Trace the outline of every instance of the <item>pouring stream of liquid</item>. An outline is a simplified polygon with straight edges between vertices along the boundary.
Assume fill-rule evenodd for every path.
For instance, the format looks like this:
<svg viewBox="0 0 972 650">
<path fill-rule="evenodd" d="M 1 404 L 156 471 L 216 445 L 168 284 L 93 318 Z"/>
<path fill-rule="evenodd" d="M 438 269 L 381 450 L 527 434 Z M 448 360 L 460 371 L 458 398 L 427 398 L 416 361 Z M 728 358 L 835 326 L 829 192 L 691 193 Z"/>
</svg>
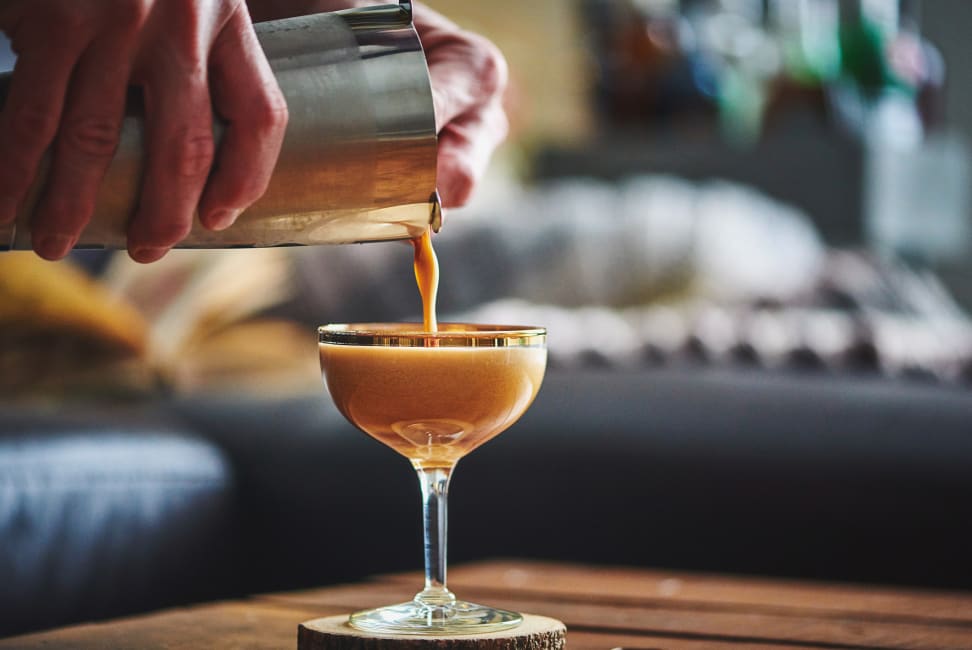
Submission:
<svg viewBox="0 0 972 650">
<path fill-rule="evenodd" d="M 439 279 L 439 265 L 431 242 L 431 229 L 427 229 L 421 237 L 411 240 L 414 248 L 414 271 L 423 305 L 423 322 L 424 330 L 428 332 L 437 332 L 436 302 Z"/>
</svg>

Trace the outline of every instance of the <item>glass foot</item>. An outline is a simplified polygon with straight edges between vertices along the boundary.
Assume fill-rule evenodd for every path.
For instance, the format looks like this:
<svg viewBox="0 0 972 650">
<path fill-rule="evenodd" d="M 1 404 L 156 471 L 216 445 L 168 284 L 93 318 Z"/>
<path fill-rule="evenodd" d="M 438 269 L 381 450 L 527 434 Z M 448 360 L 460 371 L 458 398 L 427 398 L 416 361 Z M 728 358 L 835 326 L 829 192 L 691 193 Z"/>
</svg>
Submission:
<svg viewBox="0 0 972 650">
<path fill-rule="evenodd" d="M 413 635 L 433 635 L 474 634 L 500 631 L 514 628 L 522 622 L 522 616 L 517 613 L 461 601 L 446 605 L 428 605 L 413 601 L 355 613 L 350 616 L 349 623 L 352 627 L 368 632 Z"/>
</svg>

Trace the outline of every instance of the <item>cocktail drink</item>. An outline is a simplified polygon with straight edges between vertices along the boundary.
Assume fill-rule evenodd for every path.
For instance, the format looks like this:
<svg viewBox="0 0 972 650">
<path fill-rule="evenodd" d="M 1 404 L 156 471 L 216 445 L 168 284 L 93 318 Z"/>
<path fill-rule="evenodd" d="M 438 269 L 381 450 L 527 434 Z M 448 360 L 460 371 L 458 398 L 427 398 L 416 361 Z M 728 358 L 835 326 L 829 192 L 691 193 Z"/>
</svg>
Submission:
<svg viewBox="0 0 972 650">
<path fill-rule="evenodd" d="M 325 382 L 338 409 L 356 427 L 408 458 L 418 473 L 422 492 L 425 545 L 425 587 L 412 601 L 353 614 L 349 624 L 363 630 L 401 634 L 448 634 L 489 632 L 515 627 L 522 619 L 519 614 L 456 600 L 446 585 L 446 508 L 449 479 L 459 459 L 508 428 L 525 412 L 540 388 L 546 365 L 546 332 L 540 328 L 458 324 L 440 324 L 435 332 L 425 331 L 420 324 L 366 324 L 358 325 L 329 325 L 319 329 L 321 365 Z"/>
</svg>

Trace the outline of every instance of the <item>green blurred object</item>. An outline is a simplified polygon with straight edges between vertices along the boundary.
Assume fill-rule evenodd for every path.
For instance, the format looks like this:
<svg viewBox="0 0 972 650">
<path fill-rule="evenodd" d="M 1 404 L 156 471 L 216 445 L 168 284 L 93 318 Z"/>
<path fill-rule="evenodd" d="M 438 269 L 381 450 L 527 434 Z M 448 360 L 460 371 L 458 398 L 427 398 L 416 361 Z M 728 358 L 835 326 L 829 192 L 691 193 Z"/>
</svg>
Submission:
<svg viewBox="0 0 972 650">
<path fill-rule="evenodd" d="M 839 38 L 841 57 L 841 71 L 843 76 L 852 80 L 864 94 L 873 96 L 889 88 L 914 92 L 913 87 L 895 74 L 888 60 L 888 39 L 878 24 L 863 16 L 857 20 L 842 24 L 839 31 Z"/>
</svg>

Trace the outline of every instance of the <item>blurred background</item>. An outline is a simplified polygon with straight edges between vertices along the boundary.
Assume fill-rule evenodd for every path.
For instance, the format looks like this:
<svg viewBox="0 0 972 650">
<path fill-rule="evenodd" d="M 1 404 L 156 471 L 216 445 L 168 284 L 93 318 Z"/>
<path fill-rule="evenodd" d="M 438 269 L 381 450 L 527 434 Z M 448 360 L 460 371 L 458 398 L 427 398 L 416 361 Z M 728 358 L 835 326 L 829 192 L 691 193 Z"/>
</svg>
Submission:
<svg viewBox="0 0 972 650">
<path fill-rule="evenodd" d="M 969 143 L 972 86 L 962 68 L 970 47 L 959 28 L 972 9 L 957 0 L 582 0 L 553 3 L 430 3 L 465 27 L 498 43 L 509 62 L 511 81 L 506 100 L 512 130 L 470 206 L 452 213 L 436 242 L 444 269 L 439 308 L 444 317 L 551 322 L 553 363 L 688 362 L 874 373 L 964 384 L 972 379 L 972 339 L 965 311 L 972 306 L 972 178 Z M 317 390 L 309 333 L 323 321 L 413 319 L 421 313 L 406 246 L 364 246 L 287 251 L 175 253 L 164 263 L 140 270 L 121 255 L 79 252 L 67 267 L 80 266 L 106 299 L 124 303 L 132 323 L 118 342 L 125 372 L 92 377 L 87 356 L 58 355 L 55 365 L 37 364 L 17 341 L 36 338 L 36 319 L 11 308 L 29 326 L 8 328 L 6 389 L 13 393 L 76 384 L 99 391 L 102 376 L 122 391 L 146 391 L 228 390 L 269 381 L 280 393 Z M 8 256 L 7 264 L 41 267 L 49 285 L 76 296 L 69 282 L 31 256 Z M 112 320 L 110 308 L 67 309 L 83 322 Z M 29 273 L 19 291 L 31 293 Z M 582 332 L 591 318 L 600 326 Z M 303 335 L 283 335 L 296 326 Z"/>
<path fill-rule="evenodd" d="M 517 171 L 538 180 L 562 176 L 593 176 L 612 179 L 640 173 L 660 173 L 695 179 L 722 178 L 748 184 L 805 211 L 828 245 L 866 248 L 940 266 L 963 296 L 967 293 L 969 237 L 966 194 L 967 138 L 972 119 L 962 65 L 968 45 L 959 28 L 970 9 L 964 2 L 799 0 L 591 1 L 575 3 L 540 2 L 438 7 L 457 21 L 496 40 L 511 63 L 513 87 L 509 97 L 514 129 L 506 154 L 519 159 Z"/>
<path fill-rule="evenodd" d="M 967 136 L 972 123 L 963 64 L 969 47 L 959 28 L 971 9 L 963 2 L 799 0 L 592 1 L 574 3 L 539 2 L 438 7 L 459 22 L 494 39 L 509 59 L 514 80 L 510 100 L 514 131 L 503 162 L 534 179 L 585 175 L 614 180 L 641 173 L 670 174 L 689 179 L 727 179 L 749 185 L 804 211 L 828 245 L 863 248 L 937 266 L 967 304 L 968 266 Z"/>
<path fill-rule="evenodd" d="M 557 363 L 602 356 L 703 357 L 706 361 L 871 370 L 888 375 L 965 381 L 971 370 L 964 311 L 972 304 L 972 213 L 968 137 L 972 123 L 963 68 L 968 42 L 957 27 L 972 9 L 961 1 L 847 0 L 586 0 L 574 2 L 432 4 L 458 22 L 495 40 L 509 60 L 512 80 L 507 100 L 512 132 L 472 206 L 453 215 L 437 241 L 445 270 L 440 302 L 446 314 L 520 320 L 534 315 L 523 308 L 549 307 L 538 316 L 558 324 L 551 343 Z M 321 292 L 309 287 L 298 294 L 321 315 L 340 304 L 344 315 L 367 319 L 418 314 L 405 283 L 389 282 L 373 269 L 408 265 L 386 249 L 342 258 L 348 290 L 316 304 L 305 299 Z M 578 333 L 581 313 L 601 318 L 610 334 Z M 301 259 L 300 266 L 311 279 L 326 273 L 334 261 Z"/>
<path fill-rule="evenodd" d="M 451 212 L 435 242 L 441 264 L 441 318 L 533 323 L 549 327 L 550 366 L 542 393 L 518 426 L 464 460 L 454 488 L 453 560 L 500 555 L 972 589 L 972 392 L 972 218 L 969 138 L 972 134 L 971 3 L 963 0 L 499 0 L 487 3 L 430 1 L 429 5 L 496 42 L 509 60 L 511 133 L 470 206 Z M 389 244 L 310 249 L 174 252 L 155 265 L 137 266 L 122 253 L 80 251 L 61 264 L 44 263 L 29 253 L 0 253 L 0 622 L 0 634 L 262 590 L 296 588 L 420 566 L 418 495 L 407 463 L 350 428 L 334 410 L 320 385 L 314 326 L 327 322 L 412 319 L 422 314 L 408 246 Z"/>
</svg>

